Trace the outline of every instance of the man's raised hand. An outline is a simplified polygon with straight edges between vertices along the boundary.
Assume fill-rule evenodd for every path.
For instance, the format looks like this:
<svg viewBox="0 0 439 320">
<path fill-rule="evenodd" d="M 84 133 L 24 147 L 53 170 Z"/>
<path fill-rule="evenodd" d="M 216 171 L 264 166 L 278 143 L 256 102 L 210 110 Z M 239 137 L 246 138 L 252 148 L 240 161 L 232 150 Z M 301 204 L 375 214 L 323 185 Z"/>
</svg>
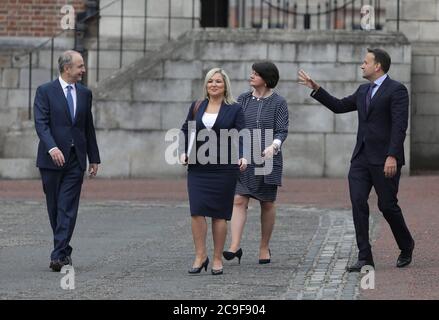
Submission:
<svg viewBox="0 0 439 320">
<path fill-rule="evenodd" d="M 318 90 L 320 86 L 313 80 L 311 78 L 305 71 L 301 69 L 298 73 L 298 83 L 302 85 L 304 85 L 314 90 Z"/>
</svg>

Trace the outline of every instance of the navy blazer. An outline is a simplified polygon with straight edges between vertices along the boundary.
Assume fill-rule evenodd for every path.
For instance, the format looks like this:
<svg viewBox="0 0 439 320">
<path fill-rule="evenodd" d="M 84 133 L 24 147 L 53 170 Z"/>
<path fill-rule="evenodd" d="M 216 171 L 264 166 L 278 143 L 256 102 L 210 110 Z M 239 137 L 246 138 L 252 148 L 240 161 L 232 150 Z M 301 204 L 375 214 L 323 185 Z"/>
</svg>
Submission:
<svg viewBox="0 0 439 320">
<path fill-rule="evenodd" d="M 55 81 L 44 84 L 37 88 L 34 104 L 34 110 L 35 128 L 40 140 L 38 146 L 37 163 L 37 167 L 45 169 L 52 169 L 59 170 L 64 168 L 55 165 L 48 151 L 54 147 L 58 147 L 64 155 L 66 165 L 70 156 L 71 147 L 72 141 L 82 170 L 86 170 L 86 157 L 87 155 L 90 163 L 100 163 L 100 158 L 96 138 L 91 109 L 92 109 L 92 94 L 90 90 L 76 82 L 77 101 L 75 119 L 73 123 L 72 121 L 66 98 L 58 78 Z"/>
<path fill-rule="evenodd" d="M 243 157 L 243 141 L 241 137 L 236 141 L 232 141 L 228 138 L 227 145 L 222 145 L 220 137 L 220 129 L 236 129 L 238 132 L 245 128 L 245 122 L 243 113 L 240 105 L 236 103 L 228 105 L 223 102 L 221 106 L 217 117 L 211 132 L 215 133 L 217 142 L 216 145 L 217 154 L 216 163 L 208 164 L 210 166 L 214 166 L 221 165 L 222 168 L 229 167 L 234 167 L 238 166 L 238 159 L 231 159 L 232 152 L 232 148 L 236 147 L 239 149 L 234 152 L 241 158 Z M 183 152 L 187 153 L 188 143 L 189 138 L 188 125 L 188 121 L 196 121 L 196 134 L 198 135 L 199 131 L 206 128 L 202 120 L 203 115 L 208 105 L 209 100 L 205 99 L 200 105 L 194 119 L 193 116 L 193 111 L 196 102 L 192 103 L 185 121 L 181 129 L 184 135 L 184 146 L 180 143 L 180 153 Z M 228 155 L 227 164 L 221 164 L 220 150 L 225 150 L 222 148 L 227 148 Z M 207 137 L 204 141 L 199 141 L 195 140 L 193 150 L 198 152 L 199 148 L 206 143 L 210 143 Z M 215 146 L 211 144 L 209 146 L 209 150 Z M 196 166 L 200 165 L 197 158 Z"/>
<path fill-rule="evenodd" d="M 311 96 L 320 102 L 335 113 L 344 113 L 358 110 L 358 123 L 357 140 L 351 161 L 354 159 L 364 145 L 364 150 L 369 162 L 373 165 L 384 165 L 387 156 L 394 156 L 397 160 L 398 166 L 405 164 L 404 151 L 404 142 L 408 125 L 409 110 L 409 98 L 407 89 L 403 84 L 391 79 L 388 75 L 372 98 L 368 111 L 366 113 L 366 95 L 371 83 L 363 84 L 357 89 L 355 93 L 342 99 L 338 99 L 332 96 L 321 87 L 317 91 L 313 91 Z"/>
</svg>

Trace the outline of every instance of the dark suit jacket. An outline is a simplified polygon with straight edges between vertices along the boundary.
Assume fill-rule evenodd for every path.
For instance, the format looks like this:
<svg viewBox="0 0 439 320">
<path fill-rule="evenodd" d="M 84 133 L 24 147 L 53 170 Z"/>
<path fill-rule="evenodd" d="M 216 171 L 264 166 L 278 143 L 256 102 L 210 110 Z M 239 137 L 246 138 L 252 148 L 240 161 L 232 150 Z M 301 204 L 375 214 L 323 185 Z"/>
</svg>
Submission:
<svg viewBox="0 0 439 320">
<path fill-rule="evenodd" d="M 35 128 L 40 140 L 38 145 L 37 164 L 38 168 L 59 170 L 63 168 L 55 165 L 48 151 L 54 147 L 58 147 L 63 154 L 67 164 L 70 154 L 72 141 L 74 143 L 75 149 L 81 168 L 86 171 L 86 157 L 87 155 L 90 163 L 100 163 L 100 158 L 96 138 L 91 109 L 92 107 L 92 94 L 90 90 L 78 83 L 76 84 L 77 102 L 75 120 L 73 124 L 72 122 L 66 98 L 58 78 L 55 81 L 44 84 L 37 88 L 34 104 L 34 108 Z"/>
<path fill-rule="evenodd" d="M 317 91 L 312 91 L 311 96 L 331 110 L 336 113 L 344 113 L 358 110 L 358 123 L 357 140 L 351 161 L 352 161 L 363 147 L 369 162 L 374 165 L 384 165 L 387 156 L 394 156 L 397 160 L 398 166 L 405 164 L 404 153 L 404 143 L 408 122 L 409 113 L 408 112 L 409 101 L 408 92 L 404 85 L 391 79 L 388 75 L 373 97 L 370 104 L 368 112 L 366 114 L 366 95 L 370 85 L 369 83 L 361 85 L 354 94 L 339 100 L 320 87 Z"/>
<path fill-rule="evenodd" d="M 203 141 L 195 141 L 193 149 L 191 152 L 198 151 L 199 148 L 206 143 L 209 143 L 209 151 L 216 147 L 217 153 L 215 164 L 208 164 L 208 166 L 215 166 L 219 165 L 223 168 L 228 167 L 238 167 L 238 159 L 230 159 L 233 154 L 243 158 L 243 142 L 242 138 L 236 139 L 233 142 L 231 138 L 224 142 L 220 140 L 221 129 L 236 129 L 238 132 L 245 128 L 245 122 L 242 110 L 240 105 L 236 103 L 229 105 L 223 103 L 221 107 L 216 120 L 212 129 L 212 134 L 215 134 L 216 138 L 216 146 L 211 144 L 208 137 Z M 207 129 L 201 120 L 208 105 L 208 99 L 202 101 L 193 120 L 193 110 L 195 106 L 195 102 L 192 103 L 185 121 L 182 127 L 182 131 L 184 135 L 184 139 L 179 140 L 185 142 L 185 145 L 180 144 L 180 152 L 186 152 L 187 154 L 190 134 L 188 126 L 188 121 L 196 121 L 196 130 L 197 136 L 201 129 Z M 220 151 L 223 150 L 228 152 L 227 164 L 221 164 Z M 197 158 L 197 164 L 193 164 L 198 166 L 199 164 Z M 235 148 L 233 152 L 231 148 Z"/>
</svg>

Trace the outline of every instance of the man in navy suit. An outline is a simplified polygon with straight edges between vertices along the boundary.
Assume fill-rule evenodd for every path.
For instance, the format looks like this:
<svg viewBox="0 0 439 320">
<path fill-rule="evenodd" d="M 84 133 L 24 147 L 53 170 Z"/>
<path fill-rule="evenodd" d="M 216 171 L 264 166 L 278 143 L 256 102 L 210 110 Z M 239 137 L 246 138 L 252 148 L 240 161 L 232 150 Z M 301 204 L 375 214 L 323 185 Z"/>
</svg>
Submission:
<svg viewBox="0 0 439 320">
<path fill-rule="evenodd" d="M 402 166 L 405 164 L 403 143 L 405 139 L 409 115 L 408 110 L 409 102 L 408 91 L 404 85 L 390 78 L 387 74 L 390 67 L 391 59 L 387 52 L 381 49 L 369 49 L 361 66 L 363 77 L 370 82 L 363 84 L 351 95 L 342 99 L 338 99 L 332 96 L 306 74 L 303 70 L 299 70 L 299 83 L 313 89 L 311 96 L 335 113 L 358 112 L 358 121 L 357 142 L 352 156 L 350 169 L 348 177 L 356 237 L 359 253 L 357 262 L 346 269 L 350 272 L 359 272 L 363 266 L 370 265 L 374 267 L 374 263 L 369 238 L 369 213 L 368 198 L 373 185 L 378 197 L 378 206 L 384 217 L 389 224 L 401 252 L 397 260 L 396 267 L 404 267 L 411 263 L 414 246 L 414 241 L 407 227 L 398 203 L 397 195 Z"/>
<path fill-rule="evenodd" d="M 48 212 L 54 238 L 54 249 L 51 254 L 50 269 L 59 272 L 63 265 L 72 264 L 71 254 L 73 248 L 69 245 L 75 225 L 84 173 L 86 169 L 86 156 L 88 156 L 90 177 L 96 176 L 100 159 L 91 110 L 92 106 L 92 95 L 91 91 L 79 83 L 85 72 L 83 57 L 76 51 L 70 50 L 63 53 L 58 60 L 60 75 L 57 80 L 42 85 L 37 89 L 34 104 L 35 127 L 40 141 L 38 146 L 37 163 L 41 173 L 43 188 L 46 198 Z"/>
</svg>

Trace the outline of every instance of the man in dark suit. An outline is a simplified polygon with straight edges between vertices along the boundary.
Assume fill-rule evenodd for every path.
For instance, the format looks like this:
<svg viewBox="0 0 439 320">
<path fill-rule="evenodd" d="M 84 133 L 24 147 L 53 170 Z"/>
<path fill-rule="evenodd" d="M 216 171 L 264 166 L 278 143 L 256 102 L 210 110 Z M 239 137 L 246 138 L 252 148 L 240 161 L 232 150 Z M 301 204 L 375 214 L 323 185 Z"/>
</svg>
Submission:
<svg viewBox="0 0 439 320">
<path fill-rule="evenodd" d="M 63 53 L 58 60 L 60 75 L 57 80 L 42 85 L 37 89 L 34 104 L 35 129 L 40 140 L 38 145 L 37 166 L 40 170 L 44 192 L 46 196 L 47 207 L 54 238 L 54 249 L 51 254 L 50 269 L 59 272 L 63 265 L 72 264 L 71 254 L 73 248 L 69 245 L 75 225 L 84 173 L 86 169 L 86 156 L 88 156 L 90 177 L 96 176 L 100 160 L 91 110 L 92 106 L 92 95 L 91 91 L 79 83 L 85 72 L 83 57 L 76 51 L 70 50 Z"/>
<path fill-rule="evenodd" d="M 311 96 L 335 113 L 358 112 L 358 121 L 357 142 L 352 156 L 350 169 L 348 177 L 356 237 L 359 253 L 357 262 L 346 269 L 350 272 L 359 272 L 363 266 L 368 265 L 374 266 L 373 258 L 369 238 L 369 213 L 368 198 L 373 185 L 378 197 L 378 206 L 384 217 L 389 224 L 401 252 L 397 260 L 396 267 L 404 267 L 411 263 L 414 246 L 414 241 L 407 227 L 398 203 L 397 195 L 402 166 L 405 162 L 403 145 L 408 124 L 408 108 L 409 102 L 408 91 L 404 85 L 390 78 L 387 74 L 391 63 L 391 59 L 387 52 L 381 49 L 369 49 L 361 66 L 363 77 L 370 82 L 363 84 L 351 95 L 342 99 L 335 98 L 309 77 L 303 70 L 299 70 L 299 83 L 313 89 Z"/>
</svg>

